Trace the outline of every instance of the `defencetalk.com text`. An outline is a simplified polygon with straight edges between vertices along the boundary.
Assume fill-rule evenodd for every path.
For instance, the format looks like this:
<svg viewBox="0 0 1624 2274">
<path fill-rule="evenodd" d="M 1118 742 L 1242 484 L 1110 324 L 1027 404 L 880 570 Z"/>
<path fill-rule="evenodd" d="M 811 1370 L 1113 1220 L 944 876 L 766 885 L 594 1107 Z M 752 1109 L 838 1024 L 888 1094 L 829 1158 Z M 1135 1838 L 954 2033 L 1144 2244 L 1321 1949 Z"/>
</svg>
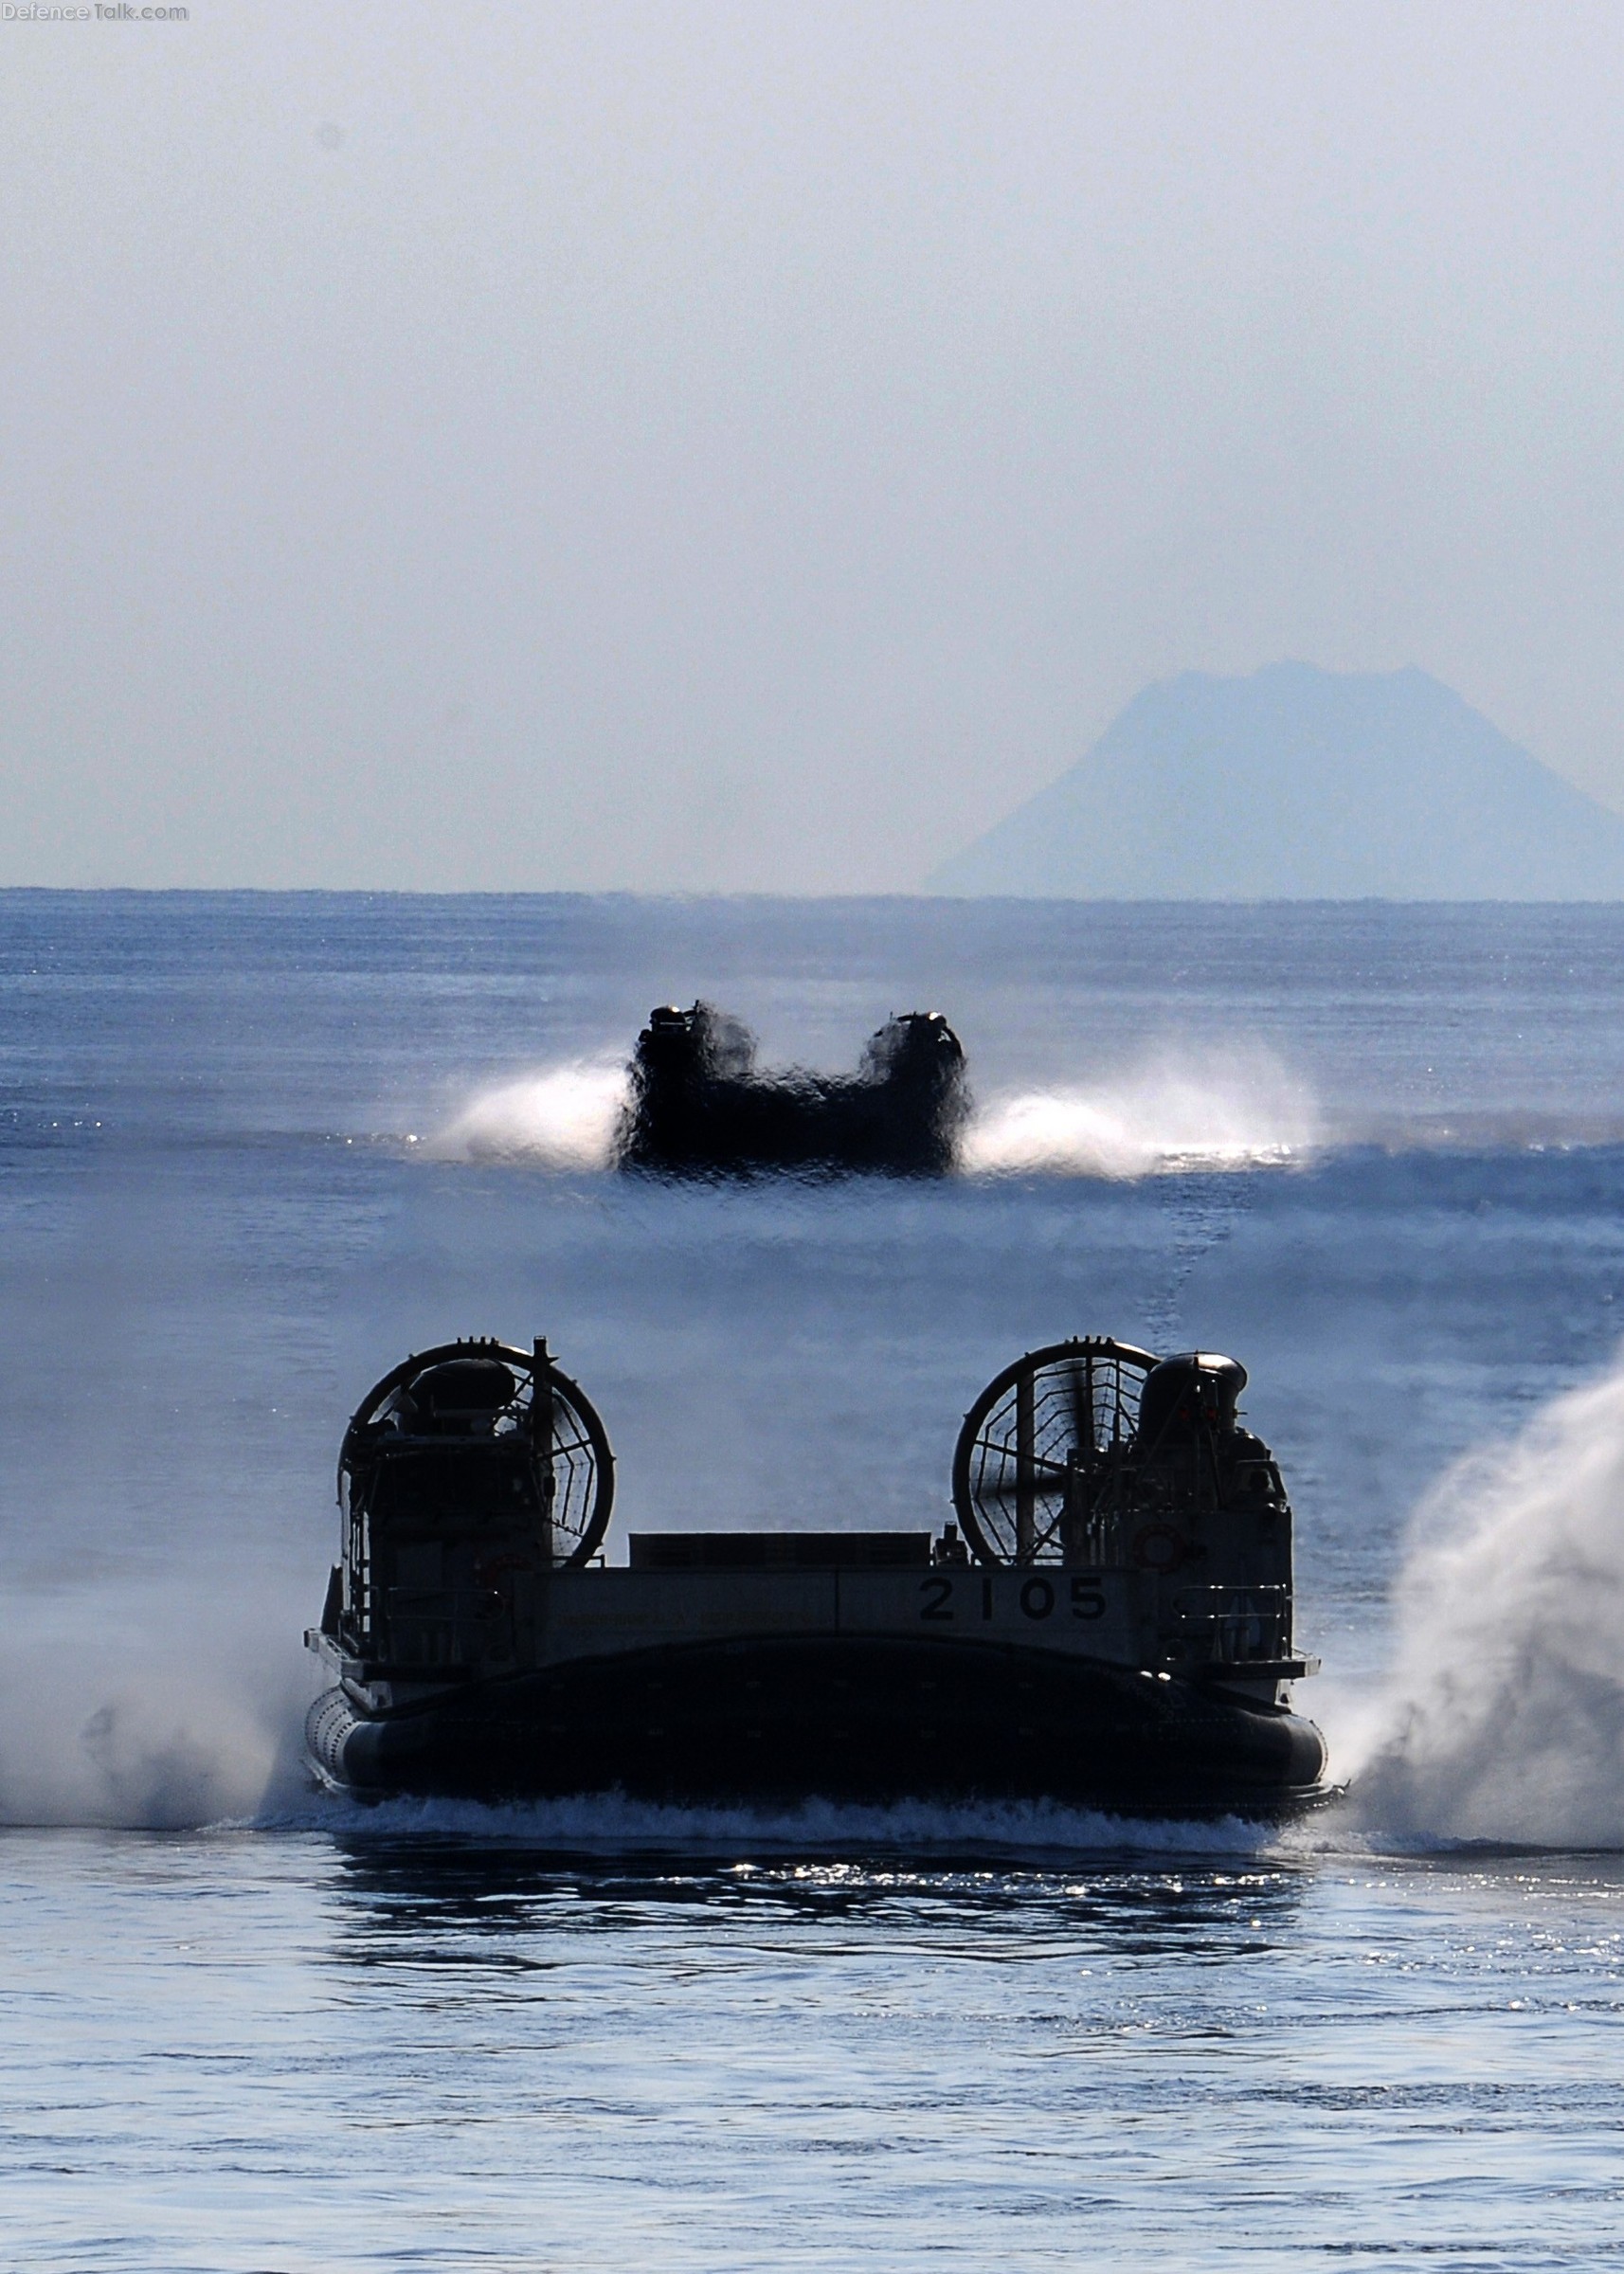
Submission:
<svg viewBox="0 0 1624 2274">
<path fill-rule="evenodd" d="M 116 21 L 189 21 L 190 9 L 185 6 L 134 6 L 127 0 L 94 0 L 91 6 L 18 5 L 9 0 L 0 6 L 0 22 L 111 20 Z"/>
</svg>

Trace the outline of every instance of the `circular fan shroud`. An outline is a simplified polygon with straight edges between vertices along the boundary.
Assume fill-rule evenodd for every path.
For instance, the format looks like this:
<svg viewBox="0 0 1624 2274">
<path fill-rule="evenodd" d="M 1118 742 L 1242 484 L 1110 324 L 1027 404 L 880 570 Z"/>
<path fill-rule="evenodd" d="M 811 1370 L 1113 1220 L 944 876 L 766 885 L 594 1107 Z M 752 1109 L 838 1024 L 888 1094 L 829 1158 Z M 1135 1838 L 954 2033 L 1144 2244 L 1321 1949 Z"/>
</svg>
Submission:
<svg viewBox="0 0 1624 2274">
<path fill-rule="evenodd" d="M 1144 1380 L 1158 1361 L 1154 1354 L 1108 1338 L 1083 1338 L 1029 1351 L 993 1379 L 967 1414 L 955 1451 L 951 1491 L 959 1523 L 979 1562 L 1012 1566 L 1063 1561 L 1069 1553 L 1095 1560 L 1087 1550 L 1087 1527 L 1114 1512 L 1115 1489 L 1136 1428 Z"/>
<path fill-rule="evenodd" d="M 439 1345 L 408 1357 L 373 1386 L 352 1417 L 341 1448 L 338 1468 L 341 1492 L 358 1459 L 364 1460 L 361 1434 L 380 1418 L 393 1396 L 431 1368 L 457 1360 L 487 1360 L 508 1367 L 516 1380 L 514 1397 L 494 1417 L 498 1431 L 505 1425 L 528 1433 L 541 1374 L 552 1407 L 551 1463 L 553 1485 L 550 1518 L 557 1562 L 569 1568 L 586 1564 L 601 1546 L 610 1522 L 614 1487 L 614 1463 L 607 1435 L 600 1417 L 579 1386 L 538 1352 L 478 1337 Z"/>
</svg>

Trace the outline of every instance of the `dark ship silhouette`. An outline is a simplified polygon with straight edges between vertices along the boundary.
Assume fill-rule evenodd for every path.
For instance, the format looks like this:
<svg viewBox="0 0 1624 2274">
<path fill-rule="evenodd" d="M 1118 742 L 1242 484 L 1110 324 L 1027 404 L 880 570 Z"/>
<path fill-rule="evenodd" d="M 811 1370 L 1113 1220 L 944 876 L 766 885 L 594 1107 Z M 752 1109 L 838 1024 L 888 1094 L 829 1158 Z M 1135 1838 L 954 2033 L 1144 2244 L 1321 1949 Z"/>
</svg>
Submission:
<svg viewBox="0 0 1624 2274">
<path fill-rule="evenodd" d="M 371 1390 L 348 1427 L 340 1458 L 342 1545 L 319 1627 L 305 1635 L 333 1676 L 306 1721 L 307 1754 L 321 1779 L 342 1790 L 506 1799 L 615 1790 L 663 1801 L 1038 1797 L 1151 1814 L 1276 1814 L 1320 1796 L 1326 1755 L 1318 1730 L 1290 1708 L 1288 1685 L 1316 1669 L 1293 1645 L 1291 1513 L 1270 1449 L 1236 1420 L 1242 1367 L 1208 1352 L 1166 1358 L 1095 1338 L 1028 1352 L 991 1382 L 965 1417 L 953 1465 L 955 1522 L 931 1529 L 631 1534 L 626 1564 L 604 1565 L 613 1466 L 602 1422 L 539 1342 L 529 1351 L 483 1341 L 447 1345 L 407 1360 Z"/>
<path fill-rule="evenodd" d="M 630 1070 L 630 1100 L 619 1136 L 617 1156 L 624 1167 L 692 1172 L 811 1167 L 937 1175 L 950 1170 L 967 1107 L 962 1046 L 940 1013 L 910 1013 L 893 1019 L 871 1038 L 856 1074 L 830 1077 L 793 1068 L 771 1075 L 755 1071 L 755 1038 L 740 1021 L 700 1001 L 687 1009 L 658 1007 L 639 1038 Z"/>
</svg>

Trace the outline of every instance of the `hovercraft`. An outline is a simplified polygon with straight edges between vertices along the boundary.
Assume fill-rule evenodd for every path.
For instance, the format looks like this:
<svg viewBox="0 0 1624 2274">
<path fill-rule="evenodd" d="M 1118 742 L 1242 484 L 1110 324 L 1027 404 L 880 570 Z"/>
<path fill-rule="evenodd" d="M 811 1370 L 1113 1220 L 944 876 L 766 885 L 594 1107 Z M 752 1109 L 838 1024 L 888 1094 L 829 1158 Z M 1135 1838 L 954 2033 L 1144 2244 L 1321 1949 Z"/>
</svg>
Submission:
<svg viewBox="0 0 1624 2274">
<path fill-rule="evenodd" d="M 950 1170 L 966 1109 L 962 1045 L 942 1014 L 915 1012 L 893 1018 L 872 1037 L 855 1074 L 832 1077 L 794 1068 L 775 1074 L 756 1071 L 754 1038 L 743 1023 L 701 1001 L 690 1008 L 656 1007 L 638 1040 L 630 1073 L 630 1099 L 619 1136 L 618 1156 L 623 1166 L 673 1172 L 716 1172 L 801 1167 L 936 1175 Z"/>
<path fill-rule="evenodd" d="M 349 1424 L 338 1466 L 343 1535 L 320 1625 L 305 1635 L 333 1676 L 307 1719 L 307 1754 L 324 1782 L 352 1792 L 509 1799 L 615 1791 L 660 1801 L 1034 1797 L 1148 1814 L 1278 1813 L 1320 1795 L 1326 1759 L 1319 1730 L 1290 1710 L 1288 1687 L 1318 1667 L 1292 1641 L 1291 1511 L 1270 1449 L 1236 1419 L 1244 1368 L 1206 1351 L 1162 1359 L 1113 1340 L 1085 1339 L 1028 1352 L 991 1382 L 965 1417 L 952 1467 L 954 1520 L 934 1530 L 633 1532 L 623 1564 L 604 1561 L 614 1477 L 608 1439 L 590 1403 L 547 1352 L 482 1341 L 453 1343 L 406 1360 L 374 1387 Z"/>
</svg>

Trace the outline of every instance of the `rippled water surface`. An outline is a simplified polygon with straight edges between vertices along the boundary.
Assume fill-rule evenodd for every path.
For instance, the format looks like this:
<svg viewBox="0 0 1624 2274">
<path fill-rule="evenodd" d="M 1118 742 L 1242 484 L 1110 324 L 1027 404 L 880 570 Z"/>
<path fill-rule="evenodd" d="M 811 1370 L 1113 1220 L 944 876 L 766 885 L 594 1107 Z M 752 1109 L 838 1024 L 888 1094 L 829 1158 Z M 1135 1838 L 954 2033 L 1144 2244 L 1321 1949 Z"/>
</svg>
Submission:
<svg viewBox="0 0 1624 2274">
<path fill-rule="evenodd" d="M 12 1834 L 4 1843 L 9 2025 L 0 2064 L 9 2114 L 0 2159 L 9 2231 L 30 2265 L 54 2268 L 620 2267 L 1276 2266 L 1359 2262 L 1469 2267 L 1600 2267 L 1624 2230 L 1617 2063 L 1624 1872 L 1587 1859 L 1426 1862 L 1274 1855 L 1088 1857 L 1029 1868 L 853 1860 L 576 1863 L 467 1840 L 298 1835 Z"/>
<path fill-rule="evenodd" d="M 0 2262 L 53 2269 L 592 2268 L 1250 2266 L 1602 2267 L 1624 2255 L 1618 2018 L 1624 1794 L 1624 912 L 1578 910 L 1179 910 L 0 894 Z M 1326 1663 L 1298 1701 L 1325 1724 L 1348 1800 L 1291 1831 L 1127 1826 L 1038 1810 L 659 1814 L 599 1799 L 528 1814 L 341 1805 L 308 1789 L 297 1738 L 315 1676 L 299 1648 L 333 1553 L 332 1461 L 351 1406 L 406 1349 L 461 1332 L 546 1333 L 609 1421 L 624 1525 L 939 1523 L 954 1431 L 982 1381 L 1024 1346 L 1082 1331 L 1233 1350 L 1252 1370 L 1247 1417 L 1278 1450 L 1297 1510 L 1302 1637 Z M 966 1041 L 979 1116 L 965 1174 L 945 1181 L 667 1186 L 604 1164 L 621 1060 L 651 1003 L 703 993 L 753 1023 L 767 1061 L 844 1065 L 891 1011 L 942 1007 Z"/>
</svg>

